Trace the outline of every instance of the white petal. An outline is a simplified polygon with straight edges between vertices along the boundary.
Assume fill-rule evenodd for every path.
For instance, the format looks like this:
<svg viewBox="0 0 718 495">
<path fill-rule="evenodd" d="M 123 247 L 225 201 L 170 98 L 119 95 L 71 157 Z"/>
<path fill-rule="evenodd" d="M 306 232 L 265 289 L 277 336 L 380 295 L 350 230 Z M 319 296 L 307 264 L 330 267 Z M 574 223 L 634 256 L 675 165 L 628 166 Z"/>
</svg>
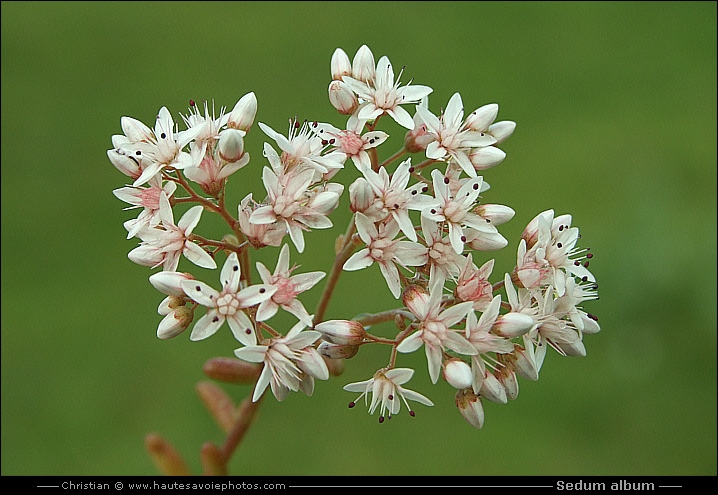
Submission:
<svg viewBox="0 0 718 495">
<path fill-rule="evenodd" d="M 215 311 L 211 310 L 196 322 L 190 335 L 190 340 L 197 341 L 205 339 L 213 335 L 221 327 L 225 320 L 225 318 L 221 316 Z"/>
</svg>

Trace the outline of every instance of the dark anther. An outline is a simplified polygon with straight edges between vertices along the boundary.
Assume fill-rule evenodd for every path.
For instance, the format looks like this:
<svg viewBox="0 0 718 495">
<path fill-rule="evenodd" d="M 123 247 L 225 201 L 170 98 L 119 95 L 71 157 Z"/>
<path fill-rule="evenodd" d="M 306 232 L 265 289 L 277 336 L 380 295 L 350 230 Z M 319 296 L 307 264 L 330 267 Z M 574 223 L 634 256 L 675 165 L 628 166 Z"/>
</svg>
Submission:
<svg viewBox="0 0 718 495">
<path fill-rule="evenodd" d="M 385 418 L 382 416 L 380 416 L 379 419 L 379 423 L 383 423 Z"/>
<path fill-rule="evenodd" d="M 163 139 L 167 138 L 166 137 L 166 134 L 165 133 L 161 133 L 160 137 Z"/>
<path fill-rule="evenodd" d="M 197 292 L 201 291 L 201 287 L 200 286 L 196 286 L 195 288 Z"/>
<path fill-rule="evenodd" d="M 476 190 L 480 189 L 479 188 L 479 184 L 477 183 L 476 183 L 473 185 L 473 189 Z"/>
<path fill-rule="evenodd" d="M 450 183 L 450 179 L 448 177 L 444 177 L 444 182 L 445 184 L 449 184 Z"/>
<path fill-rule="evenodd" d="M 430 210 L 432 214 L 436 214 L 436 209 L 432 209 Z"/>
<path fill-rule="evenodd" d="M 415 413 L 412 409 L 410 412 L 409 410 L 409 415 L 413 417 L 415 417 Z"/>
<path fill-rule="evenodd" d="M 393 394 L 389 394 L 388 397 L 389 400 L 393 400 L 394 398 Z"/>
<path fill-rule="evenodd" d="M 422 189 L 422 192 L 427 192 L 428 190 L 428 186 L 424 186 Z"/>
<path fill-rule="evenodd" d="M 216 315 L 212 320 L 213 322 L 217 322 L 219 319 L 218 315 L 217 317 Z"/>
<path fill-rule="evenodd" d="M 593 255 L 592 253 L 588 253 L 586 256 L 586 258 L 590 259 L 594 256 Z"/>
<path fill-rule="evenodd" d="M 461 236 L 461 240 L 462 242 L 466 242 L 467 239 L 466 236 Z"/>
<path fill-rule="evenodd" d="M 558 242 L 560 243 L 557 243 L 557 247 L 560 248 L 562 248 L 562 243 Z"/>
<path fill-rule="evenodd" d="M 352 401 L 350 403 L 349 401 L 348 407 L 351 408 L 355 407 L 356 403 Z"/>
<path fill-rule="evenodd" d="M 409 167 L 408 171 L 411 173 L 415 172 L 414 171 L 414 167 Z"/>
<path fill-rule="evenodd" d="M 260 288 L 259 291 L 261 293 L 265 293 L 266 291 L 266 289 L 264 288 Z"/>
<path fill-rule="evenodd" d="M 584 282 L 585 282 L 589 279 L 587 278 L 589 277 L 585 276 L 580 279 Z"/>
</svg>

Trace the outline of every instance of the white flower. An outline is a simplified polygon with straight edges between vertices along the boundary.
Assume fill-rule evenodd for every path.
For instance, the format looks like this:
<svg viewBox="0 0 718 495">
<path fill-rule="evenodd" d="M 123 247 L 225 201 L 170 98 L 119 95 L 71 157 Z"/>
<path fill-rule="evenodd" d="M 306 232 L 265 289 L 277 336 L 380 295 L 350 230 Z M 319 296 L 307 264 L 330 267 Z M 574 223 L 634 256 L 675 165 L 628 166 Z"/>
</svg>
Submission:
<svg viewBox="0 0 718 495">
<path fill-rule="evenodd" d="M 367 150 L 374 148 L 383 143 L 388 138 L 388 134 L 382 131 L 370 131 L 362 135 L 361 133 L 367 120 L 359 120 L 355 114 L 349 117 L 345 130 L 341 130 L 335 127 L 330 124 L 322 123 L 317 124 L 314 128 L 316 135 L 322 138 L 322 144 L 344 154 L 343 162 L 346 158 L 350 158 L 358 170 L 362 171 L 371 167 L 371 162 Z M 337 154 L 336 159 L 342 158 Z M 340 81 L 335 81 L 335 83 L 340 83 Z"/>
<path fill-rule="evenodd" d="M 190 240 L 190 236 L 200 219 L 203 208 L 200 204 L 190 208 L 175 226 L 172 210 L 166 194 L 161 194 L 159 201 L 159 213 L 162 224 L 152 228 L 146 227 L 141 229 L 137 234 L 143 242 L 128 254 L 129 259 L 140 265 L 154 267 L 162 265 L 165 271 L 176 271 L 181 254 L 196 265 L 206 268 L 216 268 L 216 263 L 206 251 Z"/>
<path fill-rule="evenodd" d="M 150 187 L 145 188 L 125 187 L 114 190 L 113 193 L 116 197 L 132 205 L 125 210 L 142 207 L 143 211 L 136 218 L 123 223 L 128 232 L 127 239 L 134 237 L 142 229 L 146 227 L 152 228 L 158 225 L 161 221 L 160 212 L 160 195 L 165 195 L 169 199 L 174 193 L 176 189 L 176 183 L 171 181 L 167 182 L 162 188 L 161 181 L 155 177 L 149 181 Z"/>
<path fill-rule="evenodd" d="M 467 240 L 462 227 L 466 226 L 481 231 L 493 231 L 497 229 L 489 224 L 481 217 L 472 211 L 481 190 L 482 178 L 478 177 L 467 180 L 461 186 L 454 196 L 449 187 L 449 179 L 438 170 L 434 169 L 432 175 L 435 196 L 438 204 L 422 210 L 422 215 L 436 222 L 444 222 L 448 225 L 451 244 L 456 253 L 462 253 L 464 244 Z"/>
<path fill-rule="evenodd" d="M 456 253 L 449 238 L 444 236 L 442 225 L 422 215 L 420 219 L 424 241 L 428 249 L 427 263 L 429 266 L 429 278 L 436 281 L 442 285 L 446 280 L 455 278 L 466 259 L 460 254 Z"/>
<path fill-rule="evenodd" d="M 239 290 L 241 272 L 237 254 L 233 252 L 227 257 L 220 274 L 222 288 L 219 292 L 203 282 L 195 280 L 181 281 L 181 287 L 188 296 L 201 305 L 208 308 L 207 313 L 196 322 L 189 339 L 195 341 L 207 338 L 214 334 L 226 320 L 236 339 L 246 345 L 256 345 L 256 336 L 252 322 L 244 310 L 248 308 L 259 304 L 270 297 L 277 289 L 271 286 L 259 284 Z"/>
<path fill-rule="evenodd" d="M 300 301 L 296 299 L 297 295 L 309 289 L 318 283 L 326 274 L 320 271 L 301 274 L 291 276 L 292 271 L 297 267 L 289 268 L 289 246 L 285 243 L 281 249 L 274 273 L 270 273 L 263 263 L 257 261 L 256 266 L 263 283 L 276 289 L 271 297 L 260 303 L 256 316 L 257 321 L 264 321 L 272 317 L 277 311 L 279 307 L 292 314 L 307 326 L 312 326 L 312 318 Z"/>
<path fill-rule="evenodd" d="M 436 383 L 439 377 L 446 348 L 465 355 L 473 355 L 478 352 L 469 341 L 458 331 L 450 328 L 463 320 L 472 309 L 473 303 L 469 301 L 457 304 L 442 311 L 442 286 L 432 281 L 429 294 L 414 286 L 408 287 L 404 292 L 403 300 L 405 305 L 416 317 L 418 330 L 403 340 L 396 349 L 404 354 L 412 352 L 424 345 L 426 354 L 429 372 L 432 383 Z"/>
<path fill-rule="evenodd" d="M 272 224 L 277 222 L 284 223 L 294 244 L 299 252 L 303 252 L 304 246 L 303 230 L 331 228 L 333 224 L 325 215 L 331 208 L 336 206 L 340 192 L 336 190 L 328 190 L 315 195 L 308 194 L 308 187 L 313 182 L 314 170 L 309 168 L 298 169 L 291 171 L 279 178 L 271 168 L 264 166 L 263 175 L 263 181 L 268 193 L 268 204 L 257 208 L 251 215 L 249 219 L 250 223 L 259 224 Z"/>
<path fill-rule="evenodd" d="M 397 264 L 403 267 L 410 266 L 420 266 L 426 263 L 426 248 L 418 243 L 394 239 L 400 230 L 398 225 L 392 218 L 386 223 L 381 223 L 378 227 L 367 217 L 361 213 L 356 213 L 356 224 L 359 235 L 366 247 L 355 253 L 344 263 L 343 269 L 349 271 L 365 268 L 376 262 L 379 266 L 382 273 L 392 294 L 395 298 L 399 298 L 401 293 L 401 284 Z"/>
<path fill-rule="evenodd" d="M 459 93 L 455 93 L 450 99 L 443 114 L 438 118 L 424 107 L 416 106 L 417 113 L 426 124 L 428 133 L 436 138 L 426 146 L 426 157 L 437 160 L 447 160 L 447 156 L 456 163 L 471 177 L 477 177 L 476 171 L 469 157 L 470 149 L 489 146 L 495 143 L 496 139 L 487 133 L 467 128 L 463 120 L 464 111 L 462 101 Z"/>
<path fill-rule="evenodd" d="M 417 241 L 416 231 L 409 215 L 409 210 L 421 210 L 437 205 L 438 201 L 429 196 L 422 194 L 426 187 L 423 183 L 417 183 L 407 188 L 410 177 L 411 158 L 401 162 L 390 178 L 385 168 L 381 167 L 377 173 L 369 168 L 362 169 L 362 173 L 374 194 L 374 199 L 368 207 L 362 212 L 376 223 L 383 221 L 390 216 L 395 220 L 406 237 L 415 242 Z"/>
<path fill-rule="evenodd" d="M 408 84 L 400 88 L 401 72 L 395 83 L 393 68 L 387 56 L 382 56 L 377 63 L 375 72 L 365 79 L 353 69 L 352 73 L 353 77 L 343 76 L 342 80 L 364 101 L 357 110 L 358 118 L 364 120 L 373 120 L 384 114 L 388 114 L 398 123 L 408 129 L 414 129 L 414 122 L 410 114 L 399 105 L 417 103 L 425 96 L 433 92 L 432 87 Z"/>
<path fill-rule="evenodd" d="M 372 393 L 372 398 L 368 413 L 373 414 L 379 405 L 379 422 L 382 423 L 386 418 L 390 418 L 400 411 L 401 401 L 404 402 L 411 416 L 416 415 L 409 405 L 407 400 L 412 400 L 428 406 L 434 406 L 433 402 L 421 394 L 400 386 L 410 380 L 415 370 L 408 368 L 395 368 L 390 370 L 382 369 L 378 370 L 371 379 L 345 385 L 343 389 L 350 392 L 361 392 L 360 396 L 354 401 L 350 402 L 349 407 L 354 407 L 357 401 L 364 397 L 366 405 L 368 401 L 368 394 Z"/>
<path fill-rule="evenodd" d="M 313 395 L 314 378 L 325 380 L 329 377 L 328 369 L 323 359 L 312 345 L 315 341 L 321 337 L 321 333 L 313 330 L 302 331 L 305 327 L 302 322 L 298 322 L 285 336 L 271 339 L 267 345 L 250 345 L 233 351 L 237 357 L 248 362 L 265 363 L 253 393 L 252 399 L 254 403 L 262 396 L 268 385 L 277 400 L 282 401 L 288 396 L 289 391 L 297 391 L 301 389 L 306 395 Z"/>
</svg>

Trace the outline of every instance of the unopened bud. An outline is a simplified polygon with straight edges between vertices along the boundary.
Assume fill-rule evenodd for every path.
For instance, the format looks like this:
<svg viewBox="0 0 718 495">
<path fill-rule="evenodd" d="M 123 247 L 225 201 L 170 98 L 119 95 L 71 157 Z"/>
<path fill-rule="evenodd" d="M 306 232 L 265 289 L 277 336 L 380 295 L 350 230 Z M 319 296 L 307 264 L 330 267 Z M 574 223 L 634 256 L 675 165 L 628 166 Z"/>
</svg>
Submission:
<svg viewBox="0 0 718 495">
<path fill-rule="evenodd" d="M 142 170 L 137 161 L 133 160 L 123 152 L 116 149 L 107 150 L 107 155 L 113 166 L 123 174 L 136 180 L 141 174 Z"/>
<path fill-rule="evenodd" d="M 365 212 L 374 202 L 375 197 L 372 189 L 367 180 L 363 177 L 359 177 L 349 186 L 350 208 L 352 212 Z"/>
<path fill-rule="evenodd" d="M 527 250 L 532 248 L 538 240 L 539 224 L 541 222 L 545 222 L 549 225 L 553 224 L 554 212 L 553 208 L 542 212 L 535 216 L 526 226 L 521 235 L 521 239 L 525 240 Z"/>
<path fill-rule="evenodd" d="M 340 48 L 337 48 L 332 55 L 331 60 L 331 69 L 332 79 L 340 82 L 343 76 L 352 76 L 352 68 L 350 59 L 344 50 Z"/>
<path fill-rule="evenodd" d="M 195 277 L 189 273 L 166 271 L 154 273 L 148 278 L 153 287 L 164 294 L 179 297 L 184 297 L 185 293 L 181 286 L 181 282 L 187 280 L 193 280 Z"/>
<path fill-rule="evenodd" d="M 224 130 L 220 133 L 218 147 L 220 157 L 227 162 L 232 163 L 239 161 L 244 156 L 244 139 L 245 131 L 237 129 L 229 128 Z"/>
<path fill-rule="evenodd" d="M 352 77 L 363 82 L 366 82 L 373 79 L 375 75 L 375 68 L 376 66 L 373 54 L 367 45 L 362 45 L 356 53 L 352 63 Z"/>
<path fill-rule="evenodd" d="M 451 386 L 459 390 L 471 387 L 473 376 L 470 365 L 458 358 L 453 358 L 446 361 L 443 368 L 443 377 Z"/>
<path fill-rule="evenodd" d="M 140 121 L 131 117 L 123 116 L 121 119 L 121 126 L 125 135 L 130 142 L 148 142 L 153 140 L 153 133 L 150 128 Z"/>
<path fill-rule="evenodd" d="M 496 140 L 496 145 L 504 141 L 513 134 L 516 127 L 516 123 L 512 121 L 502 121 L 491 125 L 488 130 L 488 133 L 492 135 Z"/>
<path fill-rule="evenodd" d="M 318 352 L 323 356 L 329 359 L 348 359 L 353 357 L 358 353 L 359 345 L 348 345 L 334 344 L 325 340 L 317 348 Z"/>
<path fill-rule="evenodd" d="M 494 103 L 485 105 L 477 109 L 467 116 L 465 122 L 465 126 L 475 131 L 486 132 L 494 121 L 498 113 L 499 105 Z"/>
<path fill-rule="evenodd" d="M 362 324 L 353 320 L 328 320 L 315 325 L 314 329 L 322 333 L 324 339 L 334 344 L 349 345 L 356 345 L 362 343 L 366 336 L 366 332 Z"/>
<path fill-rule="evenodd" d="M 506 158 L 506 153 L 500 149 L 493 146 L 485 146 L 487 147 L 475 148 L 469 155 L 469 159 L 476 170 L 485 170 L 493 167 L 501 163 Z"/>
<path fill-rule="evenodd" d="M 338 110 L 340 114 L 346 115 L 350 115 L 355 111 L 359 104 L 356 94 L 351 90 L 347 84 L 342 81 L 334 80 L 330 84 L 328 90 L 329 100 L 333 107 Z"/>
<path fill-rule="evenodd" d="M 514 312 L 510 312 L 497 317 L 496 322 L 492 325 L 491 330 L 494 333 L 503 337 L 512 338 L 523 335 L 533 328 L 535 323 L 532 317 L 526 314 Z"/>
<path fill-rule="evenodd" d="M 428 132 L 426 124 L 422 122 L 417 122 L 417 116 L 414 120 L 415 122 L 414 129 L 407 132 L 404 139 L 404 148 L 410 153 L 417 153 L 425 151 L 428 145 L 437 139 L 434 136 Z"/>
<path fill-rule="evenodd" d="M 165 316 L 158 326 L 157 333 L 157 337 L 164 340 L 175 337 L 185 331 L 189 326 L 193 320 L 194 312 L 193 308 L 186 306 L 181 306 Z"/>
<path fill-rule="evenodd" d="M 487 371 L 484 376 L 479 392 L 481 396 L 493 402 L 502 404 L 506 404 L 508 401 L 505 389 L 499 380 L 491 373 Z"/>
<path fill-rule="evenodd" d="M 492 225 L 496 226 L 504 224 L 513 218 L 516 212 L 511 208 L 507 206 L 494 204 L 480 204 L 472 211 L 485 219 L 489 220 Z"/>
<path fill-rule="evenodd" d="M 481 429 L 484 423 L 484 412 L 482 403 L 480 397 L 474 393 L 470 388 L 456 391 L 455 399 L 455 403 L 461 414 L 468 423 L 478 429 Z"/>
<path fill-rule="evenodd" d="M 253 124 L 257 110 L 257 100 L 254 93 L 250 92 L 243 96 L 236 104 L 229 116 L 228 127 L 248 132 Z"/>
</svg>

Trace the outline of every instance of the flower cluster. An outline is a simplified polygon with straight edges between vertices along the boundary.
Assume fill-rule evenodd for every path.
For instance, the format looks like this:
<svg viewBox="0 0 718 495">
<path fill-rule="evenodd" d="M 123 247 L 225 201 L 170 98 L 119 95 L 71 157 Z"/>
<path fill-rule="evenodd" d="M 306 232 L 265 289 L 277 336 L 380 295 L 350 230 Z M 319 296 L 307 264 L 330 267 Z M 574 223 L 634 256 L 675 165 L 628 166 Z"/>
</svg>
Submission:
<svg viewBox="0 0 718 495">
<path fill-rule="evenodd" d="M 189 338 L 193 341 L 209 338 L 226 324 L 240 346 L 233 353 L 239 360 L 260 365 L 251 399 L 258 402 L 268 388 L 280 402 L 293 390 L 312 395 L 316 379 L 327 380 L 338 361 L 356 357 L 362 346 L 373 344 L 390 346 L 389 362 L 365 381 L 345 385 L 344 390 L 361 393 L 371 414 L 378 410 L 380 423 L 399 412 L 402 401 L 413 417 L 409 400 L 432 406 L 431 399 L 403 387 L 416 370 L 396 366 L 400 355 L 423 350 L 431 383 L 446 382 L 454 391 L 455 406 L 468 423 L 480 429 L 484 423 L 483 401 L 506 403 L 518 396 L 518 377 L 537 381 L 549 347 L 561 356 L 585 356 L 583 335 L 600 331 L 597 318 L 583 309 L 584 302 L 598 298 L 596 280 L 588 268 L 592 253 L 576 246 L 580 237 L 570 215 L 542 211 L 526 227 L 518 244 L 516 266 L 491 283 L 495 261 L 486 255 L 509 245 L 498 229 L 516 213 L 509 206 L 483 202 L 489 186 L 482 173 L 504 161 L 506 154 L 498 147 L 517 127 L 513 121 L 497 121 L 498 104 L 486 104 L 466 114 L 461 94 L 455 92 L 438 115 L 429 110 L 430 86 L 402 83 L 386 55 L 375 61 L 372 51 L 363 45 L 352 59 L 340 48 L 332 56 L 328 100 L 346 122 L 339 127 L 325 122 L 291 120 L 286 135 L 259 121 L 257 127 L 264 133 L 262 177 L 265 192 L 242 191 L 244 198 L 233 211 L 225 202 L 225 191 L 236 172 L 249 170 L 250 155 L 244 148 L 257 115 L 257 98 L 250 91 L 229 112 L 191 103 L 181 131 L 167 108 L 160 108 L 153 128 L 131 117 L 121 117 L 122 135 L 113 136 L 108 158 L 131 182 L 113 193 L 141 213 L 124 224 L 128 239 L 137 238 L 140 244 L 129 252 L 130 261 L 158 270 L 148 280 L 165 297 L 159 305 L 158 338 L 173 338 L 193 325 Z M 363 270 L 376 263 L 396 308 L 371 315 L 356 307 L 353 318 L 326 320 L 324 314 L 341 272 Z M 350 162 L 360 174 L 346 187 L 352 220 L 336 241 L 337 254 L 327 272 L 296 273 L 290 262 L 291 245 L 299 255 L 306 250 L 305 233 L 335 226 L 330 218 L 345 191 L 341 171 Z M 216 269 L 221 262 L 219 289 L 197 279 L 192 273 L 178 270 L 182 256 L 201 268 Z M 202 214 L 219 214 L 229 229 L 219 239 L 196 233 Z M 377 126 L 388 118 L 405 128 L 398 150 L 378 159 L 390 136 Z M 252 252 L 267 248 L 279 252 L 273 272 L 260 262 L 251 267 Z M 319 304 L 311 315 L 298 297 L 324 280 Z M 296 324 L 286 332 L 270 323 L 280 309 L 296 317 Z M 394 330 L 393 337 L 373 335 L 368 331 L 381 323 Z M 176 208 L 189 206 L 175 223 Z"/>
</svg>

